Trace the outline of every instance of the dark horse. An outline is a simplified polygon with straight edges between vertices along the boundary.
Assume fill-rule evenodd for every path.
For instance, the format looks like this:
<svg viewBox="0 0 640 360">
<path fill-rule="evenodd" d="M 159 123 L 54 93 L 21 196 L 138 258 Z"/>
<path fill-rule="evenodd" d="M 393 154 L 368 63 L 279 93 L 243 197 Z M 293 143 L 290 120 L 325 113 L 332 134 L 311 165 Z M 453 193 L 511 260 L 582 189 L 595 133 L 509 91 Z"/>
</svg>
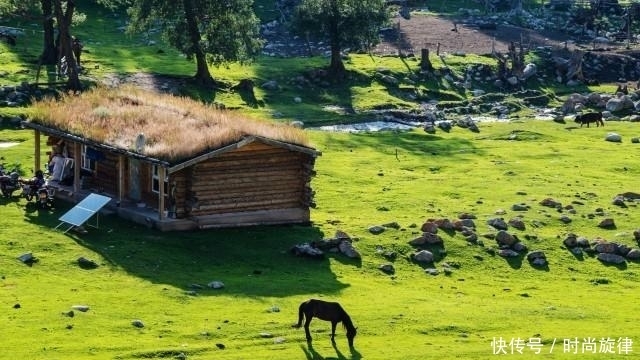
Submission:
<svg viewBox="0 0 640 360">
<path fill-rule="evenodd" d="M 316 317 L 322 320 L 330 321 L 332 326 L 331 339 L 332 343 L 335 344 L 335 331 L 337 323 L 342 322 L 347 332 L 347 337 L 350 348 L 353 348 L 353 341 L 357 331 L 352 322 L 351 318 L 338 302 L 330 302 L 314 299 L 310 299 L 300 304 L 299 309 L 299 316 L 298 323 L 292 326 L 296 328 L 300 328 L 304 317 L 305 321 L 304 325 L 307 342 L 311 344 L 312 340 L 309 330 L 309 325 L 313 317 Z"/>
</svg>

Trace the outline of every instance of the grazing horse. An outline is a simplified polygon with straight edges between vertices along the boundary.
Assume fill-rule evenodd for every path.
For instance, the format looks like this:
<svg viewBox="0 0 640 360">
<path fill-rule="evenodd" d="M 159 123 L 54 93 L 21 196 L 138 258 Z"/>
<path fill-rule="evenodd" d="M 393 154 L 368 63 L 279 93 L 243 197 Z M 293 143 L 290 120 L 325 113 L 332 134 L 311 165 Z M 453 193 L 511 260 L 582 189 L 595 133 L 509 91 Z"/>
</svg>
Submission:
<svg viewBox="0 0 640 360">
<path fill-rule="evenodd" d="M 576 115 L 575 120 L 576 123 L 580 123 L 581 127 L 586 123 L 588 128 L 590 123 L 595 122 L 597 127 L 602 126 L 600 125 L 604 126 L 602 112 L 589 112 L 591 113 L 587 113 Z"/>
<path fill-rule="evenodd" d="M 300 328 L 304 317 L 305 321 L 304 326 L 307 342 L 311 344 L 312 340 L 309 330 L 309 325 L 313 317 L 316 317 L 322 320 L 330 321 L 332 326 L 331 339 L 332 343 L 335 344 L 335 331 L 337 323 L 341 322 L 346 329 L 348 342 L 350 348 L 353 348 L 353 341 L 357 331 L 352 322 L 351 318 L 338 302 L 330 302 L 314 299 L 310 299 L 300 304 L 299 309 L 299 316 L 298 323 L 291 327 Z"/>
</svg>

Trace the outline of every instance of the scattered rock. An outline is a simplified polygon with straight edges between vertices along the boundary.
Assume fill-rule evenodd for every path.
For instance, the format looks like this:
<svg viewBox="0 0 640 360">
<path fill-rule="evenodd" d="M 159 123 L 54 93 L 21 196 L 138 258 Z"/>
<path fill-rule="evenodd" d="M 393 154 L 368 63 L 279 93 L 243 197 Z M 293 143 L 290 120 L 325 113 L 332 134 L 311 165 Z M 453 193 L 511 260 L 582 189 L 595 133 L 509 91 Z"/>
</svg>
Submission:
<svg viewBox="0 0 640 360">
<path fill-rule="evenodd" d="M 137 319 L 135 320 L 133 320 L 131 324 L 135 327 L 139 328 L 143 328 L 144 327 L 144 323 L 141 320 Z"/>
<path fill-rule="evenodd" d="M 213 281 L 207 284 L 208 287 L 214 289 L 220 289 L 224 288 L 224 283 L 220 281 Z"/>
</svg>

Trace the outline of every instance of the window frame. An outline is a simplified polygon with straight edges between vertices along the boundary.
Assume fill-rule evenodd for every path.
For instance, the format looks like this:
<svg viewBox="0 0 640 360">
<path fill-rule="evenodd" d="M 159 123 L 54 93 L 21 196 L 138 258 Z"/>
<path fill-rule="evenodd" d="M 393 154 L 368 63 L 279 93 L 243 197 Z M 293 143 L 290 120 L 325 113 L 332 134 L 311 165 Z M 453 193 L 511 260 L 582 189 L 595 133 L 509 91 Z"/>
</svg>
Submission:
<svg viewBox="0 0 640 360">
<path fill-rule="evenodd" d="M 83 144 L 81 148 L 81 169 L 87 170 L 93 172 L 97 171 L 97 160 L 88 158 L 87 155 L 87 150 L 90 146 Z"/>
<path fill-rule="evenodd" d="M 160 181 L 159 176 L 159 166 L 155 164 L 152 165 L 151 187 L 151 191 L 156 194 L 159 194 L 159 185 Z M 168 196 L 169 182 L 169 177 L 165 170 L 164 189 L 164 196 L 166 197 Z"/>
</svg>

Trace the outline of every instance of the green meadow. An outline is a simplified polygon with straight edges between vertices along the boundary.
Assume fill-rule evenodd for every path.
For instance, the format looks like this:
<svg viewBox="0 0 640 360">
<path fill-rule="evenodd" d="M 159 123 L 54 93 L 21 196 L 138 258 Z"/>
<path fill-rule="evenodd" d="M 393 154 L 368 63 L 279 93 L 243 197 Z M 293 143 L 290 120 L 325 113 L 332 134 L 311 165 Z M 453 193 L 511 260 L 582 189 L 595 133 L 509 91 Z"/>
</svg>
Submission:
<svg viewBox="0 0 640 360">
<path fill-rule="evenodd" d="M 634 123 L 608 122 L 606 128 L 588 129 L 546 121 L 524 121 L 511 123 L 484 123 L 479 134 L 460 128 L 431 135 L 422 131 L 349 134 L 309 131 L 313 144 L 324 153 L 318 160 L 313 187 L 317 193 L 310 226 L 279 226 L 163 234 L 110 216 L 99 217 L 98 229 L 89 228 L 89 234 L 65 234 L 54 230 L 59 216 L 71 206 L 63 203 L 51 211 L 38 211 L 24 200 L 2 200 L 0 258 L 2 325 L 5 333 L 0 352 L 24 359 L 162 359 L 185 355 L 190 359 L 354 359 L 493 358 L 501 348 L 491 341 L 503 339 L 507 344 L 540 339 L 545 358 L 620 358 L 624 355 L 600 352 L 602 339 L 613 339 L 617 347 L 625 339 L 637 340 L 640 328 L 633 315 L 639 311 L 635 296 L 640 266 L 632 261 L 622 266 L 607 265 L 590 256 L 575 257 L 561 243 L 569 232 L 591 239 L 600 238 L 637 247 L 632 231 L 637 230 L 640 216 L 634 202 L 623 208 L 611 204 L 617 193 L 637 190 L 636 145 L 627 140 L 638 133 Z M 544 250 L 550 265 L 544 268 L 532 267 L 524 257 L 506 259 L 494 254 L 496 241 L 483 237 L 480 244 L 470 244 L 460 234 L 440 232 L 445 245 L 436 251 L 436 262 L 426 267 L 410 260 L 415 249 L 407 242 L 420 235 L 419 228 L 426 219 L 455 218 L 462 213 L 474 213 L 478 234 L 496 233 L 486 223 L 491 217 L 522 218 L 526 230 L 509 229 L 531 250 Z M 343 328 L 337 328 L 337 347 L 331 347 L 329 322 L 312 321 L 313 347 L 307 347 L 303 330 L 293 329 L 299 303 L 311 297 L 340 301 L 359 327 L 353 352 L 348 348 Z M 355 261 L 338 254 L 329 254 L 322 260 L 294 257 L 288 250 L 296 244 L 333 237 L 338 229 L 350 235 L 363 259 Z M 19 145 L 2 151 L 6 161 L 26 162 L 33 144 L 26 131 L 2 130 L 0 139 L 24 139 Z M 538 204 L 547 197 L 576 208 L 574 215 Z M 604 230 L 597 226 L 602 217 L 592 217 L 598 208 L 615 220 L 616 228 Z M 535 358 L 534 347 L 527 345 L 521 354 L 509 347 L 509 357 Z M 79 256 L 95 261 L 100 267 L 88 271 L 77 266 Z M 29 251 L 39 260 L 29 268 L 16 258 Z M 398 223 L 377 236 L 368 232 L 369 226 Z M 626 139 L 621 143 L 604 142 L 603 137 L 611 130 Z M 390 276 L 377 268 L 383 263 L 392 263 L 396 272 Z M 590 338 L 598 344 L 596 353 L 582 353 Z M 91 309 L 68 316 L 73 305 L 87 305 Z M 562 342 L 578 338 L 577 355 Z M 528 212 L 511 211 L 512 204 L 529 204 Z M 212 281 L 222 281 L 226 287 L 216 290 L 206 287 Z M 427 275 L 425 267 L 440 269 L 440 275 Z M 564 213 L 574 220 L 566 225 L 559 219 Z M 131 323 L 140 319 L 146 326 L 137 329 Z M 444 262 L 453 267 L 451 273 L 444 274 Z M 385 252 L 398 255 L 392 261 L 384 257 Z"/>
<path fill-rule="evenodd" d="M 479 134 L 459 127 L 429 135 L 421 129 L 353 134 L 307 130 L 313 146 L 321 152 L 312 186 L 316 193 L 309 226 L 273 226 L 172 233 L 163 233 L 105 214 L 87 234 L 57 231 L 58 218 L 73 205 L 59 201 L 51 211 L 38 210 L 24 199 L 0 199 L 0 359 L 193 359 L 496 359 L 632 359 L 640 349 L 637 291 L 640 264 L 607 265 L 589 254 L 573 255 L 561 242 L 571 233 L 593 240 L 600 238 L 638 249 L 633 233 L 640 228 L 640 211 L 636 202 L 626 201 L 626 207 L 611 204 L 617 193 L 638 192 L 638 146 L 630 140 L 640 135 L 636 122 L 608 121 L 604 128 L 580 128 L 568 118 L 566 123 L 535 120 L 524 109 L 515 121 L 479 123 Z M 256 87 L 257 104 L 247 104 L 238 94 L 225 90 L 187 89 L 184 93 L 207 102 L 220 102 L 251 116 L 283 121 L 301 120 L 309 126 L 356 122 L 371 118 L 365 111 L 382 108 L 411 108 L 403 88 L 452 101 L 464 100 L 470 95 L 441 80 L 402 83 L 396 88 L 380 84 L 377 75 L 381 67 L 404 80 L 417 71 L 418 61 L 358 54 L 346 59 L 350 75 L 345 83 L 324 88 L 299 88 L 287 82 L 294 76 L 327 63 L 325 58 L 293 59 L 261 58 L 246 66 L 234 64 L 211 70 L 221 84 L 233 84 L 246 77 L 258 83 L 276 78 L 283 86 L 275 93 Z M 97 84 L 106 76 L 146 72 L 187 77 L 195 73 L 195 66 L 158 41 L 151 46 L 141 35 L 126 35 L 117 29 L 124 24 L 124 16 L 99 9 L 90 10 L 100 19 L 80 25 L 76 32 L 85 42 L 83 81 Z M 344 328 L 337 326 L 335 347 L 330 342 L 331 323 L 315 319 L 311 322 L 312 345 L 307 344 L 303 330 L 290 327 L 297 322 L 299 304 L 310 297 L 341 302 L 358 328 L 354 350 L 348 347 Z M 439 231 L 445 245 L 430 249 L 436 254 L 434 264 L 422 265 L 411 260 L 416 248 L 408 242 L 421 235 L 420 226 L 428 219 L 457 219 L 460 214 L 473 214 L 479 241 L 471 244 L 460 233 Z M 14 24 L 30 31 L 14 49 L 0 42 L 1 85 L 35 80 L 39 41 L 36 25 Z M 544 250 L 549 266 L 533 267 L 525 255 L 508 259 L 497 255 L 496 230 L 486 223 L 492 218 L 522 219 L 525 230 L 508 229 L 530 250 Z M 1 163 L 19 167 L 25 175 L 33 171 L 33 132 L 4 126 L 0 130 L 0 142 L 18 142 L 12 147 L 0 148 Z M 320 260 L 293 256 L 289 251 L 294 245 L 333 237 L 338 230 L 348 234 L 362 257 L 358 261 L 333 252 Z M 454 71 L 461 71 L 470 63 L 491 60 L 470 56 L 445 59 Z M 355 109 L 357 115 L 345 115 L 325 110 L 330 106 Z M 17 258 L 29 252 L 38 260 L 29 267 Z M 0 108 L 0 114 L 28 114 L 29 109 Z M 81 256 L 99 265 L 87 270 L 77 264 Z M 540 205 L 546 198 L 562 203 L 561 210 Z M 603 229 L 597 226 L 605 217 L 615 220 L 615 227 Z M 621 135 L 622 143 L 604 141 L 610 131 Z M 396 271 L 389 275 L 378 268 L 391 263 Z M 385 231 L 375 236 L 368 228 L 385 225 Z M 213 280 L 224 283 L 222 290 L 207 287 Z M 514 204 L 525 204 L 529 210 L 513 211 Z M 273 13 L 268 7 L 260 7 L 263 18 Z M 88 311 L 73 310 L 76 305 L 88 306 Z M 439 269 L 439 275 L 427 274 L 429 268 Z M 552 93 L 546 84 L 533 85 Z M 132 325 L 138 319 L 144 327 Z"/>
</svg>

